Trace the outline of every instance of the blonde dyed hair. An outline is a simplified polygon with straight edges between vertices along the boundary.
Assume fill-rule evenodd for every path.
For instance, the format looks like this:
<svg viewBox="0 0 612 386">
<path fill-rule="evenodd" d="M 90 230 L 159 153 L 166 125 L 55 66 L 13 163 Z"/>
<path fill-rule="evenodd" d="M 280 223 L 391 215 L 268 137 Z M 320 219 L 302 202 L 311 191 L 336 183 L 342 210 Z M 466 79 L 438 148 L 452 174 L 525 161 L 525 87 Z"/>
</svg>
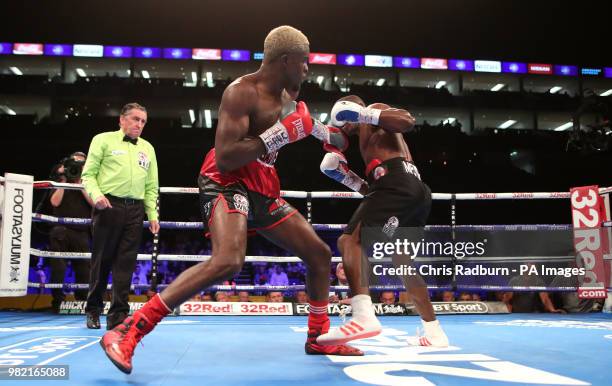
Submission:
<svg viewBox="0 0 612 386">
<path fill-rule="evenodd" d="M 293 27 L 286 25 L 272 29 L 264 40 L 264 60 L 268 61 L 272 61 L 284 54 L 290 53 L 307 52 L 309 49 L 309 42 L 307 37 L 299 30 Z"/>
</svg>

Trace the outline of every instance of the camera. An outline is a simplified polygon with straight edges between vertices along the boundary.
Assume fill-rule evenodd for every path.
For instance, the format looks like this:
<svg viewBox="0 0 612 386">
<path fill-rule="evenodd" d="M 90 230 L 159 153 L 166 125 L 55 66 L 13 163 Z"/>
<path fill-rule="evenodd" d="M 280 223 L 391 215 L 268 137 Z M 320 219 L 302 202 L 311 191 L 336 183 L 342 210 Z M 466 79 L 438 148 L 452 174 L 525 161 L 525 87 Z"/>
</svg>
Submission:
<svg viewBox="0 0 612 386">
<path fill-rule="evenodd" d="M 64 174 L 66 177 L 67 181 L 76 181 L 80 179 L 83 168 L 85 161 L 80 160 L 76 160 L 71 157 L 64 160 L 63 164 L 64 168 Z"/>
<path fill-rule="evenodd" d="M 80 178 L 82 173 L 86 158 L 86 154 L 82 152 L 75 152 L 69 156 L 62 159 L 52 169 L 50 176 L 51 179 L 55 181 L 60 181 L 64 176 L 67 182 L 77 182 Z M 59 171 L 63 168 L 63 172 Z"/>
</svg>

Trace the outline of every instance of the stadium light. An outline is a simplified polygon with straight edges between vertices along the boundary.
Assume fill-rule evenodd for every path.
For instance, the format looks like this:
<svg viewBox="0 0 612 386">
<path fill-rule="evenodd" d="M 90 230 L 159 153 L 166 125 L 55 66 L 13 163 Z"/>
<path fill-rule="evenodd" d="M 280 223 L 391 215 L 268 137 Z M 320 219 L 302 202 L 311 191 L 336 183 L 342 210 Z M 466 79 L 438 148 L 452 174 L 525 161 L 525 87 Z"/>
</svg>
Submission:
<svg viewBox="0 0 612 386">
<path fill-rule="evenodd" d="M 554 131 L 563 131 L 568 129 L 572 127 L 573 127 L 573 122 L 570 121 L 554 129 Z"/>
<path fill-rule="evenodd" d="M 512 120 L 507 120 L 499 126 L 498 127 L 498 128 L 503 129 L 509 128 L 510 127 L 516 123 L 518 121 Z"/>
</svg>

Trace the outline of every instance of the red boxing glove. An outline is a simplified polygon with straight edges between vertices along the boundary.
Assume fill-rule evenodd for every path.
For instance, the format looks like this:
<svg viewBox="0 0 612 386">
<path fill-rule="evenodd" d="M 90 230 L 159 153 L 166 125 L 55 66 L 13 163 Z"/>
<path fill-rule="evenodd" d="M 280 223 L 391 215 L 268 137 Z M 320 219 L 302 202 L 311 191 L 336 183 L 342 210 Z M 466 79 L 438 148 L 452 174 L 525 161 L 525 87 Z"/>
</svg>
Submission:
<svg viewBox="0 0 612 386">
<path fill-rule="evenodd" d="M 264 132 L 259 135 L 265 145 L 267 153 L 275 152 L 285 145 L 302 139 L 310 135 L 313 128 L 313 123 L 308 108 L 304 102 L 298 102 L 295 109 L 280 119 L 281 120 Z"/>
</svg>

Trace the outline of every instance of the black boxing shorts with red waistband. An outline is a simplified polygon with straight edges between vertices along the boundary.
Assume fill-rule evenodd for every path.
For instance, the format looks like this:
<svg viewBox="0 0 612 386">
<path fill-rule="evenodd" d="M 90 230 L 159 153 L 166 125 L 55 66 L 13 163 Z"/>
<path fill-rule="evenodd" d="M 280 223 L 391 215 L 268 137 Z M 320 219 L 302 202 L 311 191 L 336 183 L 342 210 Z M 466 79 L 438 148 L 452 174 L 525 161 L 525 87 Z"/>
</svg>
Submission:
<svg viewBox="0 0 612 386">
<path fill-rule="evenodd" d="M 351 218 L 344 231 L 345 234 L 352 234 L 360 223 L 362 228 L 380 228 L 380 230 L 402 227 L 421 227 L 426 224 L 431 208 L 431 191 L 428 186 L 421 181 L 419 172 L 415 165 L 401 157 L 398 157 L 383 161 L 376 159 L 369 163 L 366 170 L 369 188 L 362 202 Z"/>
<path fill-rule="evenodd" d="M 280 224 L 295 214 L 298 211 L 282 198 L 272 198 L 248 189 L 240 182 L 223 185 L 208 177 L 200 175 L 198 179 L 199 195 L 199 204 L 206 238 L 210 236 L 210 224 L 216 210 L 223 210 L 229 213 L 238 213 L 247 217 L 247 228 L 250 235 L 257 231 L 271 229 Z"/>
</svg>

